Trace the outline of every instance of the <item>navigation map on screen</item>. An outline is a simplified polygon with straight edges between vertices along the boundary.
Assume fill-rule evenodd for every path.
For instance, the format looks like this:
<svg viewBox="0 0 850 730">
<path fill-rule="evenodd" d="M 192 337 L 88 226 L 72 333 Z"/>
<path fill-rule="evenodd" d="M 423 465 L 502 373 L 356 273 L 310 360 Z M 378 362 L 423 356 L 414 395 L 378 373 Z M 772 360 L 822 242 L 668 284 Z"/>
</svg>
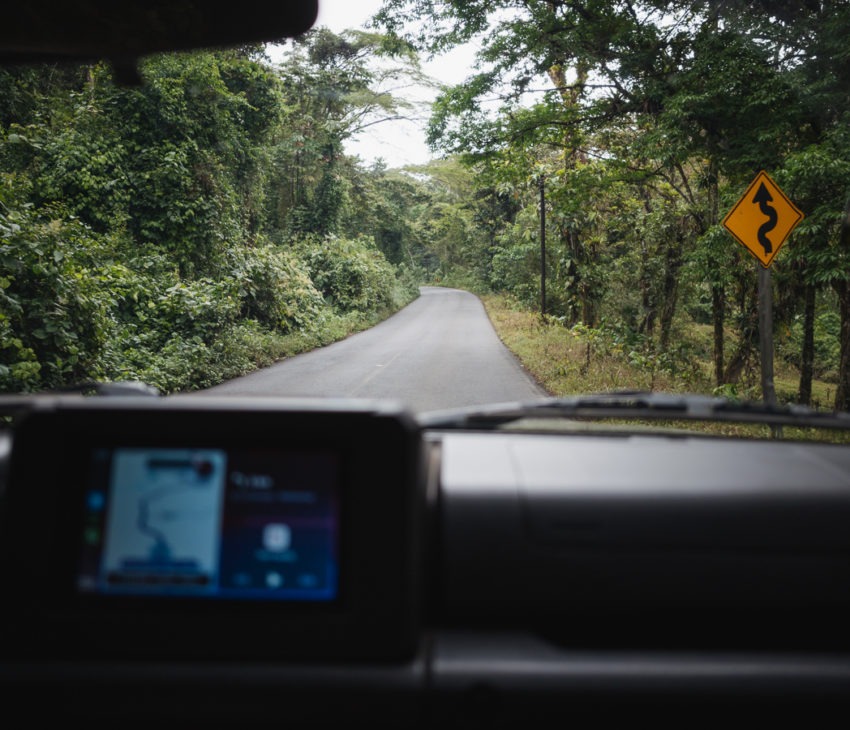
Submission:
<svg viewBox="0 0 850 730">
<path fill-rule="evenodd" d="M 227 451 L 215 449 L 129 448 L 95 449 L 86 496 L 82 555 L 77 586 L 84 593 L 330 601 L 338 595 L 338 562 L 339 464 L 334 452 Z"/>
</svg>

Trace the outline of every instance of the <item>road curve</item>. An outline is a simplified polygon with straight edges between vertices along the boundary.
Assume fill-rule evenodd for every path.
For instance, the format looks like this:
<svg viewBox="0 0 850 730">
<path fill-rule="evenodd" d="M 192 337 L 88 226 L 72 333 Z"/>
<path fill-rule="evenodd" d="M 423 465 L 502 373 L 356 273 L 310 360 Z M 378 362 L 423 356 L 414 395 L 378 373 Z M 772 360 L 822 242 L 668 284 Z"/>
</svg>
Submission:
<svg viewBox="0 0 850 730">
<path fill-rule="evenodd" d="M 534 399 L 546 395 L 499 340 L 479 298 L 465 291 L 436 287 L 422 287 L 418 298 L 398 313 L 374 327 L 323 348 L 289 358 L 275 365 L 205 390 L 198 394 L 256 396 L 260 395 L 394 399 L 401 402 L 416 413 L 497 402 Z"/>
</svg>

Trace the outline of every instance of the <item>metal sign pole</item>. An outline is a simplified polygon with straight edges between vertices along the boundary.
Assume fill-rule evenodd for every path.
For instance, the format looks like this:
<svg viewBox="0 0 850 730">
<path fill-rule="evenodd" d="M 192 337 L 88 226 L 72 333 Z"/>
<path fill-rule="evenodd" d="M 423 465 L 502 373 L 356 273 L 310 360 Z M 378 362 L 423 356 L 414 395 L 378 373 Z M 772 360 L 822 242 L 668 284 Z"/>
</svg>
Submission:
<svg viewBox="0 0 850 730">
<path fill-rule="evenodd" d="M 757 264 L 758 270 L 758 283 L 759 331 L 761 362 L 761 380 L 764 403 L 771 406 L 776 405 L 776 397 L 774 383 L 774 354 L 773 331 L 772 294 L 771 274 L 770 269 Z"/>
</svg>

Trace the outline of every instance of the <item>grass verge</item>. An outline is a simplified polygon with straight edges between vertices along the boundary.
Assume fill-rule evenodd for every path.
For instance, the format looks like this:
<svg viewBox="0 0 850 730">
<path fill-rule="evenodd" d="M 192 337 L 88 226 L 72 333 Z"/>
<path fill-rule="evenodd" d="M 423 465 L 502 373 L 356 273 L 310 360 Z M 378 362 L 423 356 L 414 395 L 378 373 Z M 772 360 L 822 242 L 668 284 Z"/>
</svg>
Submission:
<svg viewBox="0 0 850 730">
<path fill-rule="evenodd" d="M 541 318 L 539 313 L 527 310 L 504 294 L 485 294 L 480 297 L 499 337 L 543 388 L 553 396 L 563 396 L 624 390 L 657 391 L 713 395 L 717 393 L 711 377 L 710 338 L 696 328 L 683 340 L 677 358 L 665 358 L 629 345 L 613 336 L 605 336 L 596 331 L 580 327 L 568 328 L 556 320 Z M 741 424 L 689 422 L 678 427 L 717 435 L 768 438 L 774 435 L 769 427 Z M 785 438 L 850 442 L 850 432 L 787 428 L 782 431 Z M 774 377 L 779 401 L 794 401 L 799 375 L 782 365 Z M 813 384 L 813 403 L 828 403 L 830 392 L 836 386 L 816 380 Z M 757 400 L 761 396 L 752 383 L 742 385 L 739 392 L 727 387 L 722 394 Z M 675 424 L 643 421 L 654 426 L 671 426 Z"/>
</svg>

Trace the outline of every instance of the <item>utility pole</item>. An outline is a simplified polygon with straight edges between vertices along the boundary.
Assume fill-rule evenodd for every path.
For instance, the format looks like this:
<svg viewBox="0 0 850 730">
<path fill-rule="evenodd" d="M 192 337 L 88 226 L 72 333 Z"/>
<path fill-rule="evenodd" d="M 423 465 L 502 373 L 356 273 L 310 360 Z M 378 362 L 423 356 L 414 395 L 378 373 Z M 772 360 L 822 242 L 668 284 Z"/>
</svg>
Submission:
<svg viewBox="0 0 850 730">
<path fill-rule="evenodd" d="M 541 282 L 540 286 L 541 298 L 541 318 L 545 317 L 546 309 L 546 258 L 545 235 L 545 187 L 544 176 L 541 172 L 539 179 L 540 203 L 540 235 L 541 257 Z"/>
</svg>

